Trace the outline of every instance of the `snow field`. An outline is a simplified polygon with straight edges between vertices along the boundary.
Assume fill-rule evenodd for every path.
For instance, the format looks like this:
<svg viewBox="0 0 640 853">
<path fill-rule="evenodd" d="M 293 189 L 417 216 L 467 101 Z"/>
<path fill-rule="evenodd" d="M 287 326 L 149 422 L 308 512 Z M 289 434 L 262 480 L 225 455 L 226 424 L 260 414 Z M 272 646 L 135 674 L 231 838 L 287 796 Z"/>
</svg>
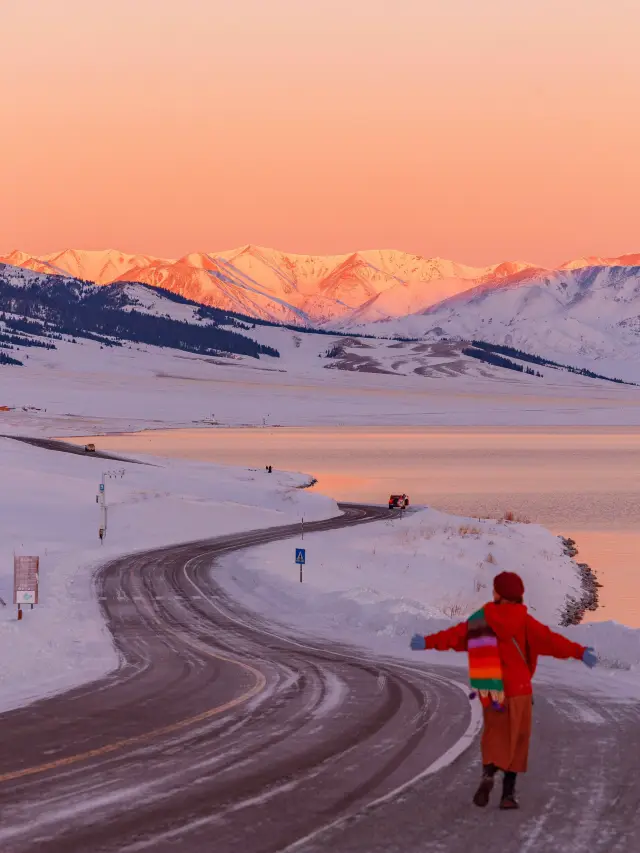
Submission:
<svg viewBox="0 0 640 853">
<path fill-rule="evenodd" d="M 495 379 L 480 374 L 486 368 L 473 364 L 469 375 L 439 378 L 414 375 L 373 374 L 324 368 L 330 361 L 322 356 L 336 339 L 330 336 L 295 334 L 283 329 L 258 327 L 250 333 L 261 343 L 279 348 L 283 357 L 215 359 L 135 344 L 103 349 L 98 343 L 79 339 L 77 344 L 56 341 L 57 350 L 28 349 L 24 367 L 0 367 L 0 405 L 11 409 L 0 413 L 0 433 L 59 436 L 218 424 L 222 426 L 252 425 L 257 426 L 390 425 L 637 425 L 640 421 L 640 390 L 553 371 L 542 380 L 495 368 Z M 378 359 L 385 370 L 406 359 L 409 373 L 422 357 L 388 347 L 389 342 L 380 341 L 372 350 L 355 350 Z"/>
</svg>

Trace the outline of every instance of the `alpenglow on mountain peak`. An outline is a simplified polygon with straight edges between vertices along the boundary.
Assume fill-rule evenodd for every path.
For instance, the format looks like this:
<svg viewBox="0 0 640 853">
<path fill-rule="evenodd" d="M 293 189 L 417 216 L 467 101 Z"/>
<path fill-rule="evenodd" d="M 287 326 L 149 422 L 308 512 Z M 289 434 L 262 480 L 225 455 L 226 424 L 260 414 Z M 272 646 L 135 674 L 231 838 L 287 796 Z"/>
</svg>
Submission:
<svg viewBox="0 0 640 853">
<path fill-rule="evenodd" d="M 422 312 L 443 301 L 480 285 L 488 288 L 504 286 L 510 281 L 549 271 L 529 263 L 506 261 L 485 267 L 475 267 L 436 257 L 427 258 L 393 249 L 371 249 L 336 255 L 310 255 L 289 253 L 250 244 L 234 249 L 215 252 L 191 252 L 177 259 L 161 258 L 142 253 L 127 253 L 115 249 L 93 250 L 69 249 L 37 256 L 16 250 L 1 258 L 1 262 L 43 273 L 68 275 L 100 285 L 126 281 L 134 281 L 165 289 L 206 305 L 273 321 L 298 324 L 367 323 Z M 618 259 L 596 259 L 603 265 L 612 266 L 631 259 L 640 259 L 640 255 L 628 255 Z M 566 263 L 561 269 L 577 269 L 589 265 L 590 258 Z"/>
</svg>

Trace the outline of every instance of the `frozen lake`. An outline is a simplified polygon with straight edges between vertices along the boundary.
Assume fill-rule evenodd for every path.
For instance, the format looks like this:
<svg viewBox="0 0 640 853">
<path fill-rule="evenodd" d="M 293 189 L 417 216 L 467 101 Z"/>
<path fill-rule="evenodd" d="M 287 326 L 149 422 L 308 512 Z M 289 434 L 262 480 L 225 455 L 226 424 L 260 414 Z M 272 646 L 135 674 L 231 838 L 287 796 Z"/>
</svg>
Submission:
<svg viewBox="0 0 640 853">
<path fill-rule="evenodd" d="M 324 428 L 224 428 L 150 431 L 127 435 L 99 436 L 93 439 L 101 449 L 206 460 L 261 469 L 270 464 L 277 468 L 308 472 L 319 479 L 315 489 L 341 500 L 384 503 L 391 492 L 407 492 L 413 504 L 426 504 L 464 515 L 501 517 L 507 509 L 578 541 L 580 559 L 592 565 L 604 586 L 598 619 L 613 619 L 640 628 L 640 430 L 632 427 L 473 428 L 461 427 L 328 427 Z"/>
</svg>

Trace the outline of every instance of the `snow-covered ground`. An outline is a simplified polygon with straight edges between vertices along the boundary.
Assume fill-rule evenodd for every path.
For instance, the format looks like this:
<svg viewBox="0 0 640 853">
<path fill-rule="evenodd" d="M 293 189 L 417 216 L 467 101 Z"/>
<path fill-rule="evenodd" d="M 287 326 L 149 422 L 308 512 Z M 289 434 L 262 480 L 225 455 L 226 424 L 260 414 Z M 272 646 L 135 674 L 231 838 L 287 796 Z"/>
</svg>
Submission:
<svg viewBox="0 0 640 853">
<path fill-rule="evenodd" d="M 0 433 L 80 435 L 164 427 L 189 427 L 214 423 L 222 425 L 411 425 L 640 425 L 640 388 L 616 385 L 549 370 L 542 379 L 484 365 L 474 360 L 431 350 L 424 345 L 390 341 L 364 341 L 351 344 L 329 335 L 309 335 L 271 327 L 258 327 L 250 332 L 259 342 L 279 348 L 282 357 L 212 359 L 170 350 L 134 345 L 102 349 L 99 343 L 83 340 L 75 344 L 59 342 L 57 350 L 28 349 L 24 367 L 0 366 L 0 405 L 14 411 L 0 411 Z M 335 343 L 344 348 L 344 354 L 332 360 L 323 356 Z M 373 362 L 383 373 L 361 372 Z"/>
<path fill-rule="evenodd" d="M 561 540 L 539 525 L 457 517 L 426 508 L 378 525 L 308 535 L 301 541 L 278 542 L 229 555 L 215 571 L 215 577 L 237 601 L 298 633 L 338 639 L 382 653 L 411 658 L 408 641 L 413 632 L 431 633 L 463 620 L 476 608 L 491 599 L 492 580 L 500 570 L 518 571 L 526 584 L 526 601 L 532 615 L 580 643 L 595 646 L 601 659 L 601 685 L 615 673 L 619 692 L 640 691 L 640 632 L 612 622 L 585 624 L 568 628 L 557 627 L 567 595 L 580 596 L 580 585 L 576 564 L 565 554 Z M 425 653 L 429 663 L 466 666 L 466 657 L 453 654 Z M 307 552 L 302 584 L 294 560 L 294 548 L 304 546 Z M 570 669 L 562 669 L 563 677 L 582 679 L 584 666 L 570 663 Z M 553 678 L 558 666 L 551 662 L 541 664 L 540 677 Z"/>
<path fill-rule="evenodd" d="M 579 585 L 574 564 L 563 552 L 561 540 L 537 525 L 463 518 L 424 508 L 371 527 L 339 530 L 305 537 L 307 556 L 303 585 L 298 582 L 297 568 L 293 563 L 293 549 L 301 543 L 279 542 L 229 556 L 226 577 L 233 577 L 229 567 L 242 565 L 245 569 L 237 576 L 255 579 L 257 586 L 253 593 L 249 583 L 243 594 L 269 595 L 270 590 L 289 590 L 304 595 L 308 605 L 303 612 L 304 623 L 315 630 L 309 619 L 328 618 L 323 631 L 347 628 L 405 641 L 414 631 L 417 622 L 443 624 L 452 619 L 461 619 L 490 598 L 494 574 L 507 569 L 520 572 L 529 591 L 528 600 L 533 614 L 556 625 L 568 592 Z M 294 606 L 291 610 L 292 619 L 298 623 L 302 613 Z"/>
<path fill-rule="evenodd" d="M 304 516 L 309 519 L 330 517 L 339 513 L 333 500 L 295 488 L 310 480 L 303 475 L 247 470 L 211 465 L 150 459 L 151 465 L 129 464 L 44 450 L 0 437 L 0 469 L 3 475 L 0 496 L 0 596 L 7 605 L 0 604 L 0 711 L 101 676 L 117 665 L 117 657 L 101 616 L 91 581 L 96 568 L 109 558 L 142 549 L 243 530 L 288 523 Z M 40 556 L 40 602 L 32 611 L 27 608 L 20 622 L 13 601 L 13 553 Z M 108 534 L 103 546 L 98 539 L 99 509 L 95 500 L 103 471 L 125 471 L 123 477 L 107 478 Z"/>
</svg>

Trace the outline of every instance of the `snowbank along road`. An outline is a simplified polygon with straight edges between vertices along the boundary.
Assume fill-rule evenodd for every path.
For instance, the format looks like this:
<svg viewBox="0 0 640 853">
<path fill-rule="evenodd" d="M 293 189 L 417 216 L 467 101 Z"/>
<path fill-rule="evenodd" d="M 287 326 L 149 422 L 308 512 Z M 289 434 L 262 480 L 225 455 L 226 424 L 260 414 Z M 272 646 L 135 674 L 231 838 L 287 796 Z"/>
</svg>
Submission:
<svg viewBox="0 0 640 853">
<path fill-rule="evenodd" d="M 121 667 L 105 679 L 1 716 L 5 738 L 0 770 L 0 850 L 57 853 L 158 851 L 272 853 L 298 850 L 364 853 L 425 850 L 475 853 L 497 844 L 504 853 L 527 851 L 629 851 L 640 849 L 638 796 L 631 784 L 640 722 L 636 708 L 579 697 L 562 688 L 538 693 L 536 707 L 537 746 L 522 813 L 474 810 L 469 801 L 478 773 L 477 749 L 468 749 L 478 729 L 477 706 L 469 703 L 458 672 L 426 671 L 417 654 L 415 663 L 372 658 L 353 648 L 285 635 L 283 629 L 241 609 L 216 586 L 211 568 L 218 554 L 299 534 L 298 524 L 155 550 L 112 561 L 98 576 L 99 598 L 121 657 Z M 387 517 L 385 508 L 346 506 L 342 517 L 307 525 L 310 533 Z"/>
</svg>

